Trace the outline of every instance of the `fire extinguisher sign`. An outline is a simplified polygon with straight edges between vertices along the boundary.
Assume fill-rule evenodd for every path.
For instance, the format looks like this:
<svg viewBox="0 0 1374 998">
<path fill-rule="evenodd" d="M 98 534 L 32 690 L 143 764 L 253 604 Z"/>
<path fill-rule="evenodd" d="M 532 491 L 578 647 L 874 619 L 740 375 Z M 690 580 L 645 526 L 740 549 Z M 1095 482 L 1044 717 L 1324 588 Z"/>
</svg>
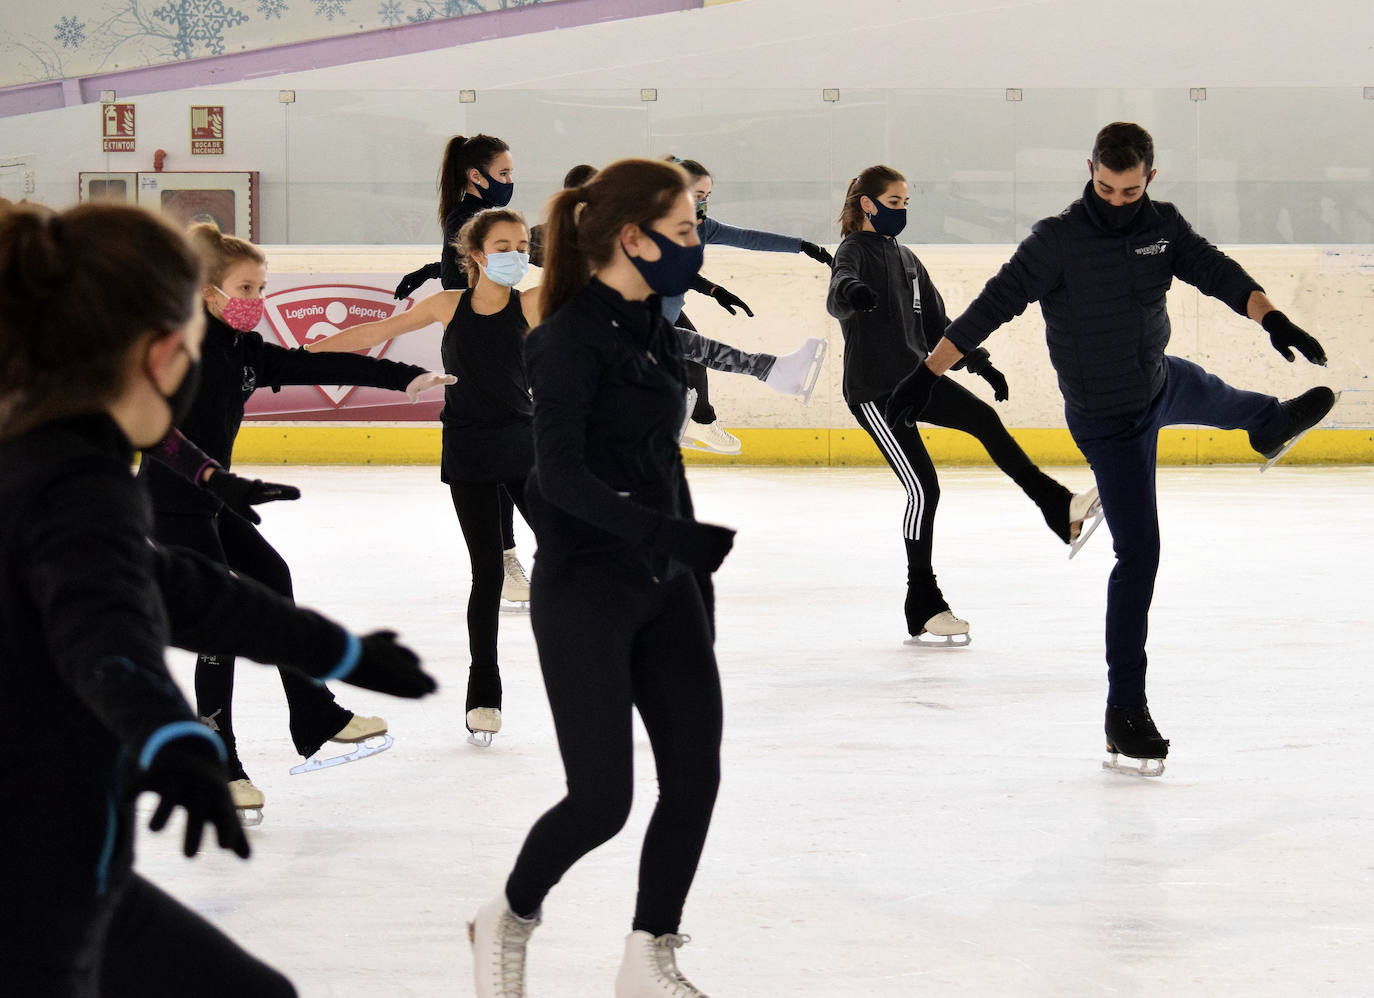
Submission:
<svg viewBox="0 0 1374 998">
<path fill-rule="evenodd" d="M 131 103 L 102 103 L 102 152 L 131 152 L 135 150 L 135 105 Z"/>
<path fill-rule="evenodd" d="M 192 155 L 223 155 L 225 151 L 224 136 L 224 106 L 191 106 L 190 111 L 190 142 Z"/>
</svg>

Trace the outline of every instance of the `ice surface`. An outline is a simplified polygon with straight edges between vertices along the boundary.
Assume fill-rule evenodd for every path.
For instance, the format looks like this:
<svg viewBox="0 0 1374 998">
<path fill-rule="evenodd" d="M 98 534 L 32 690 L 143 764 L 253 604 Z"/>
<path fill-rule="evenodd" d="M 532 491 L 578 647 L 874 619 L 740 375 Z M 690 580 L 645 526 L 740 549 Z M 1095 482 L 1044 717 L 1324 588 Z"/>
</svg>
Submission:
<svg viewBox="0 0 1374 998">
<path fill-rule="evenodd" d="M 684 972 L 713 996 L 1367 996 L 1374 987 L 1374 782 L 1362 762 L 1369 732 L 1374 469 L 1279 468 L 1261 477 L 1254 468 L 1165 469 L 1159 474 L 1164 549 L 1149 646 L 1151 710 L 1172 747 L 1165 776 L 1148 782 L 1102 771 L 1102 625 L 1111 536 L 1103 529 L 1073 562 L 1020 491 L 993 469 L 943 469 L 935 552 L 940 581 L 954 611 L 972 622 L 973 645 L 953 652 L 903 647 L 902 490 L 887 469 L 692 469 L 699 516 L 739 528 L 736 547 L 718 577 L 719 656 L 726 699 L 724 782 L 683 928 L 694 940 L 679 956 Z M 304 997 L 471 995 L 471 964 L 464 921 L 500 889 L 529 824 L 562 795 L 562 773 L 526 616 L 501 615 L 505 726 L 489 750 L 467 745 L 464 724 L 466 553 L 437 468 L 271 468 L 247 471 L 302 487 L 302 501 L 263 507 L 265 532 L 292 564 L 298 598 L 360 629 L 400 629 L 445 685 L 440 695 L 412 704 L 337 685 L 341 703 L 389 718 L 395 748 L 370 760 L 296 777 L 280 686 L 272 671 L 241 663 L 235 711 L 241 756 L 268 803 L 248 863 L 221 852 L 184 861 L 175 835 L 140 832 L 139 869 L 293 978 Z M 656 790 L 651 758 L 640 732 L 633 818 L 619 837 L 584 859 L 550 895 L 530 950 L 530 994 L 539 998 L 609 995 L 633 908 L 638 847 Z M 1075 490 L 1089 483 L 1086 468 L 1055 470 Z M 174 669 L 189 689 L 189 656 L 175 656 Z M 530 533 L 518 524 L 523 559 L 530 565 Z"/>
</svg>

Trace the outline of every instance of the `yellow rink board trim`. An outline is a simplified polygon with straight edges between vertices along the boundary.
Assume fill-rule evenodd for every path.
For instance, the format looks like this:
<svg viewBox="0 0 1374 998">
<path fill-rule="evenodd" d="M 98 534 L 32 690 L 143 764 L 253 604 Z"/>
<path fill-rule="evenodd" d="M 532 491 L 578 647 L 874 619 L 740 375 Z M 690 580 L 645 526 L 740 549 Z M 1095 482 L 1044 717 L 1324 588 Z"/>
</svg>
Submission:
<svg viewBox="0 0 1374 998">
<path fill-rule="evenodd" d="M 439 426 L 257 425 L 247 422 L 239 433 L 233 457 L 238 464 L 439 464 L 440 454 Z M 882 465 L 881 455 L 867 434 L 856 427 L 849 429 L 732 429 L 742 442 L 742 454 L 732 457 L 689 450 L 683 453 L 688 464 L 828 466 Z M 1245 432 L 1173 427 L 1160 433 L 1159 461 L 1160 465 L 1259 464 L 1259 457 L 1249 446 Z M 1374 430 L 1356 429 L 1313 430 L 1282 460 L 1295 464 L 1374 464 Z M 1066 429 L 1015 429 L 1010 432 L 1037 465 L 1081 465 L 1086 462 Z M 930 428 L 921 432 L 936 465 L 986 465 L 992 462 L 975 438 L 952 429 Z"/>
</svg>

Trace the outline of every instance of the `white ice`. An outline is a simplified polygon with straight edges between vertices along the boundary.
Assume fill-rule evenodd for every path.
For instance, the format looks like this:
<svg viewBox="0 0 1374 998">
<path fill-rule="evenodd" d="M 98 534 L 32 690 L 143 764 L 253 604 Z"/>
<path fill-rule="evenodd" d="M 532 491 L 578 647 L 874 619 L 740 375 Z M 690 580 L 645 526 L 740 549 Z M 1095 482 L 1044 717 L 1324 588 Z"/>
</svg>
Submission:
<svg viewBox="0 0 1374 998">
<path fill-rule="evenodd" d="M 1369 774 L 1371 590 L 1374 470 L 1280 467 L 1261 477 L 1255 468 L 1163 469 L 1158 477 L 1164 545 L 1149 642 L 1151 710 L 1172 747 L 1165 776 L 1152 781 L 1103 772 L 1103 612 L 1112 538 L 1104 528 L 1072 563 L 1028 500 L 994 469 L 942 469 L 935 566 L 954 611 L 972 622 L 973 645 L 950 652 L 903 647 L 902 492 L 887 469 L 692 469 L 699 516 L 739 528 L 736 547 L 718 577 L 718 652 L 726 699 L 723 788 L 682 929 L 693 936 L 679 963 L 698 985 L 715 996 L 1349 996 L 1374 994 L 1374 783 Z M 138 868 L 293 979 L 304 997 L 471 995 L 466 919 L 500 889 L 528 826 L 562 795 L 562 772 L 526 617 L 501 616 L 506 726 L 489 750 L 466 744 L 464 726 L 466 553 L 437 468 L 271 468 L 250 473 L 302 486 L 302 501 L 264 507 L 265 532 L 292 564 L 298 598 L 361 630 L 394 626 L 422 653 L 444 689 L 418 704 L 337 686 L 341 703 L 389 719 L 395 747 L 363 762 L 294 778 L 284 703 L 274 672 L 241 662 L 235 711 L 242 758 L 268 802 L 248 863 L 219 852 L 183 860 L 175 834 L 140 832 Z M 531 996 L 609 996 L 633 908 L 638 849 L 657 786 L 643 731 L 637 741 L 636 805 L 629 827 L 575 867 L 549 897 L 529 952 Z M 1071 487 L 1087 484 L 1086 468 L 1055 471 Z M 176 655 L 173 668 L 190 690 L 189 657 Z M 533 547 L 520 524 L 525 563 Z"/>
</svg>

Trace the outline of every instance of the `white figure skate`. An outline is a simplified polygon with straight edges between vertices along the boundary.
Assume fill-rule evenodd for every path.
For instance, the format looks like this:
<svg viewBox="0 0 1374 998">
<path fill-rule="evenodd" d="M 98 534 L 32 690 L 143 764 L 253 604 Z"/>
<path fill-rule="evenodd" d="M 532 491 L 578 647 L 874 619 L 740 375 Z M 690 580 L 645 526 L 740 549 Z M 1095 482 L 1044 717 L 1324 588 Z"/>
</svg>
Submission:
<svg viewBox="0 0 1374 998">
<path fill-rule="evenodd" d="M 936 614 L 926 621 L 920 633 L 905 639 L 904 644 L 914 646 L 944 648 L 967 646 L 971 641 L 969 622 L 956 617 L 947 609 Z"/>
<path fill-rule="evenodd" d="M 466 711 L 466 725 L 469 731 L 468 742 L 479 747 L 488 747 L 492 744 L 493 736 L 501 730 L 502 720 L 500 708 L 480 707 Z"/>
<path fill-rule="evenodd" d="M 501 611 L 506 612 L 529 612 L 530 583 L 515 549 L 511 548 L 503 552 L 503 566 L 504 576 L 501 594 Z"/>
<path fill-rule="evenodd" d="M 468 926 L 468 936 L 473 949 L 476 992 L 477 998 L 525 998 L 525 959 L 528 939 L 541 920 L 537 914 L 531 919 L 520 918 L 511 911 L 504 893 L 482 907 Z"/>
<path fill-rule="evenodd" d="M 820 375 L 827 350 L 827 341 L 819 338 L 808 338 L 801 347 L 789 354 L 778 357 L 764 382 L 771 388 L 783 394 L 800 396 L 804 406 L 808 405 Z"/>
<path fill-rule="evenodd" d="M 237 811 L 243 827 L 255 827 L 261 824 L 263 817 L 262 809 L 265 803 L 265 795 L 246 777 L 242 779 L 230 781 L 228 785 L 233 805 Z"/>
<path fill-rule="evenodd" d="M 708 424 L 699 423 L 689 418 L 686 425 L 681 445 L 685 449 L 693 449 L 707 452 L 732 456 L 741 454 L 742 446 L 741 441 L 723 428 L 718 420 Z"/>
<path fill-rule="evenodd" d="M 1072 559 L 1087 542 L 1104 518 L 1097 488 L 1093 486 L 1085 492 L 1074 495 L 1070 503 L 1070 524 L 1078 523 L 1079 527 L 1077 535 L 1070 541 L 1070 549 L 1068 557 Z"/>
<path fill-rule="evenodd" d="M 387 732 L 387 723 L 381 717 L 365 717 L 354 715 L 340 731 L 330 738 L 330 742 L 353 745 L 350 751 L 336 756 L 321 758 L 317 753 L 289 770 L 291 775 L 300 775 L 364 759 L 389 749 L 395 741 Z"/>
<path fill-rule="evenodd" d="M 663 998 L 670 995 L 679 998 L 709 998 L 706 994 L 692 984 L 676 967 L 675 951 L 691 940 L 688 935 L 666 934 L 655 937 L 642 930 L 636 930 L 627 937 L 623 961 L 616 980 L 615 998 Z"/>
</svg>

